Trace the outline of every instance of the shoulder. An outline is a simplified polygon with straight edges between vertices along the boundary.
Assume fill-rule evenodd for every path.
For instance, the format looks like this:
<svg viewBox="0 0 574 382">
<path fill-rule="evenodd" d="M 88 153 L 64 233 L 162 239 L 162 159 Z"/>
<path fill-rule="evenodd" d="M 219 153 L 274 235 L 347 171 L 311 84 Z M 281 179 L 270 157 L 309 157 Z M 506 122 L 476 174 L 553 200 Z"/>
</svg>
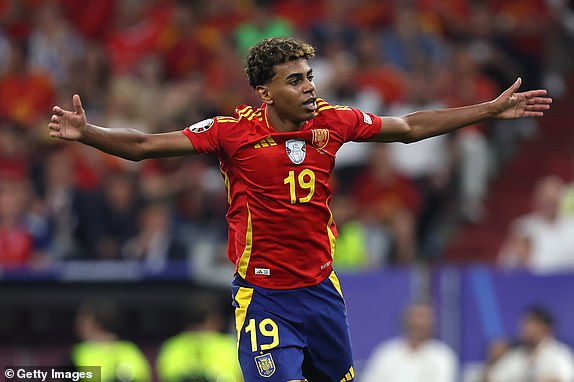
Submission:
<svg viewBox="0 0 574 382">
<path fill-rule="evenodd" d="M 237 122 L 240 120 L 244 120 L 252 122 L 263 122 L 263 113 L 261 108 L 257 108 L 247 105 L 242 104 L 236 107 L 234 114 L 234 116 Z"/>
<path fill-rule="evenodd" d="M 405 348 L 406 345 L 404 340 L 400 337 L 396 337 L 382 342 L 375 347 L 373 354 L 380 356 L 399 351 Z"/>
<path fill-rule="evenodd" d="M 429 350 L 430 351 L 434 354 L 454 359 L 456 356 L 454 351 L 450 346 L 443 342 L 437 339 L 433 339 L 429 340 L 427 345 Z"/>
<path fill-rule="evenodd" d="M 556 340 L 553 340 L 548 342 L 544 345 L 543 350 L 548 356 L 566 358 L 570 359 L 573 357 L 573 353 L 570 349 L 568 345 Z"/>
</svg>

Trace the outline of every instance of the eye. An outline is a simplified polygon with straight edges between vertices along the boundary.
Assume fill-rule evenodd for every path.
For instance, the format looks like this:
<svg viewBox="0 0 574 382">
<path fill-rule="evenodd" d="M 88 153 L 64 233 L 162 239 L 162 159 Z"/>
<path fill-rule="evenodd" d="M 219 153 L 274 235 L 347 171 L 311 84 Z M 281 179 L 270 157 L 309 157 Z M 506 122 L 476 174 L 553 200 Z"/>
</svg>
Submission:
<svg viewBox="0 0 574 382">
<path fill-rule="evenodd" d="M 295 79 L 291 81 L 290 80 L 289 84 L 295 86 L 299 85 L 301 81 L 300 79 Z"/>
<path fill-rule="evenodd" d="M 309 75 L 307 76 L 308 80 L 312 82 L 314 78 L 314 75 Z"/>
</svg>

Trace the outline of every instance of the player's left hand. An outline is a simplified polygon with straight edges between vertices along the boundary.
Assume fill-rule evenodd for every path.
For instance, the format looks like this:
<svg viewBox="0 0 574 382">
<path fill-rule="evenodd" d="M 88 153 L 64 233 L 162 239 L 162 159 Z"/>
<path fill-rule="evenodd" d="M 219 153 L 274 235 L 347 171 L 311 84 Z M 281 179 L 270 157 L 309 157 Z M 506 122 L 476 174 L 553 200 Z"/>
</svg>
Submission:
<svg viewBox="0 0 574 382">
<path fill-rule="evenodd" d="M 547 91 L 543 89 L 516 93 L 522 82 L 520 76 L 513 85 L 506 90 L 491 103 L 494 108 L 494 118 L 503 119 L 513 119 L 527 117 L 542 117 L 545 110 L 549 110 L 553 99 L 546 97 Z"/>
</svg>

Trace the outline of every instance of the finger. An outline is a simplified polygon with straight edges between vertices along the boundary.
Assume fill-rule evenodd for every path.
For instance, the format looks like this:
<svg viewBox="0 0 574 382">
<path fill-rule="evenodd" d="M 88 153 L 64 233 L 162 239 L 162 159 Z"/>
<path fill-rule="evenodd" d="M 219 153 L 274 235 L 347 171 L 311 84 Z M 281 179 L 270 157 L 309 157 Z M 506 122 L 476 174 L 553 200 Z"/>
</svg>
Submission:
<svg viewBox="0 0 574 382">
<path fill-rule="evenodd" d="M 552 103 L 552 99 L 547 97 L 535 97 L 527 100 L 527 104 L 548 104 L 548 105 Z"/>
<path fill-rule="evenodd" d="M 544 116 L 544 113 L 539 111 L 526 111 L 523 116 L 524 117 L 540 117 Z"/>
<path fill-rule="evenodd" d="M 59 123 L 60 120 L 58 116 L 56 115 L 52 115 L 51 120 L 51 122 Z"/>
<path fill-rule="evenodd" d="M 59 116 L 63 116 L 64 114 L 64 110 L 58 106 L 54 106 L 53 109 L 52 108 L 54 114 Z"/>
<path fill-rule="evenodd" d="M 60 126 L 59 123 L 50 122 L 48 125 L 48 127 L 52 130 L 56 130 L 56 131 L 60 130 Z"/>
<path fill-rule="evenodd" d="M 506 91 L 510 91 L 510 93 L 514 93 L 518 90 L 521 85 L 522 81 L 521 77 L 518 77 L 514 84 Z"/>
<path fill-rule="evenodd" d="M 528 98 L 535 97 L 539 97 L 543 96 L 547 94 L 547 91 L 544 89 L 539 89 L 537 90 L 533 90 L 517 94 L 521 94 Z"/>
<path fill-rule="evenodd" d="M 82 105 L 80 97 L 78 94 L 74 94 L 73 97 L 73 102 L 74 110 L 76 114 L 82 114 L 84 111 L 82 107 Z"/>
<path fill-rule="evenodd" d="M 529 111 L 542 110 L 548 110 L 550 109 L 550 105 L 546 104 L 536 104 L 532 105 L 527 105 L 525 109 L 525 110 Z"/>
</svg>

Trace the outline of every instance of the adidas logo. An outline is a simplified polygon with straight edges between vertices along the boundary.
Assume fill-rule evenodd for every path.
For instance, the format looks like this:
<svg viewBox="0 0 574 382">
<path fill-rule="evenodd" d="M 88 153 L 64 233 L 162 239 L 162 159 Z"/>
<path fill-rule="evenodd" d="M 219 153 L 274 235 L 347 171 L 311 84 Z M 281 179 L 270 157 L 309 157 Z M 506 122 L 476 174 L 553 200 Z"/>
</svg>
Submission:
<svg viewBox="0 0 574 382">
<path fill-rule="evenodd" d="M 258 149 L 264 147 L 274 146 L 277 145 L 277 144 L 271 136 L 269 136 L 259 141 L 254 147 L 254 148 Z"/>
</svg>

